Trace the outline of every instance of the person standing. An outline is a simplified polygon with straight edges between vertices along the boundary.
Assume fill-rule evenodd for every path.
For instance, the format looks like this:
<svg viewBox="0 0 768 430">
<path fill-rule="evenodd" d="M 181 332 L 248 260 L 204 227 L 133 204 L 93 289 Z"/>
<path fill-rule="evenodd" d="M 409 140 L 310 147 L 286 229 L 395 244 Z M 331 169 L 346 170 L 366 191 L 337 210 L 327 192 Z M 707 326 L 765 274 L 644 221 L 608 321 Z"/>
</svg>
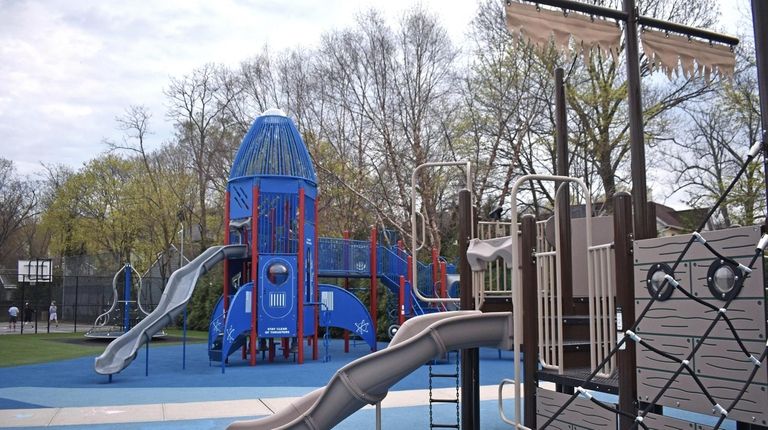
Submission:
<svg viewBox="0 0 768 430">
<path fill-rule="evenodd" d="M 11 327 L 14 332 L 16 328 L 17 319 L 19 311 L 18 307 L 12 304 L 8 311 L 9 315 L 9 325 L 8 329 L 11 330 Z"/>
<path fill-rule="evenodd" d="M 49 309 L 49 322 L 55 322 L 55 326 L 58 327 L 57 308 L 55 301 L 52 301 L 50 306 Z"/>
<path fill-rule="evenodd" d="M 32 317 L 32 313 L 33 315 L 34 311 L 29 303 L 30 302 L 26 302 L 24 306 L 24 323 L 25 327 L 28 323 L 33 323 Z"/>
</svg>

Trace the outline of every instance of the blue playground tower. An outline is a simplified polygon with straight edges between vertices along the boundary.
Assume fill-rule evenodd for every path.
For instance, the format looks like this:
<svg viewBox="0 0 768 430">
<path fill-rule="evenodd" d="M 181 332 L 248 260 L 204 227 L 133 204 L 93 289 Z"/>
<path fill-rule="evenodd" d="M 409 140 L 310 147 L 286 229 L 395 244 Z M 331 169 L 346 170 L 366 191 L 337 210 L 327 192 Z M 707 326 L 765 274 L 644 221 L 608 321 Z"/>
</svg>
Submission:
<svg viewBox="0 0 768 430">
<path fill-rule="evenodd" d="M 209 330 L 209 358 L 213 361 L 222 361 L 222 369 L 228 356 L 241 348 L 243 357 L 250 354 L 250 364 L 255 365 L 257 352 L 268 352 L 270 361 L 274 359 L 276 344 L 280 344 L 285 358 L 295 352 L 298 364 L 304 363 L 304 339 L 312 346 L 312 359 L 318 359 L 318 328 L 321 311 L 325 325 L 349 329 L 362 319 L 370 323 L 370 317 L 364 305 L 351 293 L 333 286 L 323 286 L 321 304 L 321 289 L 318 282 L 317 179 L 309 154 L 294 123 L 281 110 L 271 109 L 257 118 L 244 138 L 235 158 L 227 187 L 225 211 L 225 245 L 239 243 L 248 245 L 249 255 L 243 260 L 224 260 L 223 294 L 214 309 Z M 375 349 L 375 337 L 372 331 L 365 339 Z"/>
</svg>

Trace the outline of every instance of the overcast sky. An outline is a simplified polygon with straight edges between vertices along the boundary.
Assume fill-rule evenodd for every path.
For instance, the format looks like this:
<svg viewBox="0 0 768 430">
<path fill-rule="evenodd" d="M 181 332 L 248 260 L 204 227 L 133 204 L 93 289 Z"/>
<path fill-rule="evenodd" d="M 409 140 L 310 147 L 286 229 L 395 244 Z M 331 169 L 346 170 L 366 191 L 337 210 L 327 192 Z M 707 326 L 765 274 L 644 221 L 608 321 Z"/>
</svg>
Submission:
<svg viewBox="0 0 768 430">
<path fill-rule="evenodd" d="M 359 12 L 372 7 L 379 9 L 394 23 L 414 2 L 410 0 L 222 0 L 124 1 L 102 0 L 0 0 L 0 156 L 12 160 L 21 173 L 30 174 L 40 170 L 40 163 L 62 163 L 77 167 L 104 150 L 103 138 L 119 139 L 114 119 L 130 105 L 144 104 L 152 113 L 150 145 L 155 146 L 170 136 L 172 129 L 165 117 L 166 109 L 163 91 L 171 77 L 180 77 L 208 61 L 232 66 L 260 51 L 267 43 L 273 52 L 300 45 L 313 48 L 324 32 L 349 26 Z M 477 0 L 421 0 L 424 8 L 438 14 L 454 41 L 460 44 L 477 7 Z M 748 10 L 749 0 L 723 1 L 725 5 L 723 25 L 733 28 L 739 9 Z"/>
</svg>

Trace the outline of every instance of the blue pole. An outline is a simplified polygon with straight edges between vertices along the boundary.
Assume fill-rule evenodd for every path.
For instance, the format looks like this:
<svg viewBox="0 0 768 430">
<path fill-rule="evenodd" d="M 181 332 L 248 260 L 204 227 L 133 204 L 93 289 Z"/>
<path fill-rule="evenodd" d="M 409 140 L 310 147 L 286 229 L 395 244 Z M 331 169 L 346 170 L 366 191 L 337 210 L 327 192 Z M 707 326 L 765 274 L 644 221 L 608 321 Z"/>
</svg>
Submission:
<svg viewBox="0 0 768 430">
<path fill-rule="evenodd" d="M 149 355 L 149 348 L 150 338 L 145 332 L 146 340 L 146 350 L 145 357 L 146 355 L 145 370 L 145 376 L 148 376 Z"/>
<path fill-rule="evenodd" d="M 130 329 L 130 315 L 131 283 L 131 267 L 130 263 L 126 263 L 124 267 L 124 310 L 123 331 L 126 332 Z"/>
<path fill-rule="evenodd" d="M 182 369 L 185 370 L 186 366 L 186 349 L 187 327 L 187 306 L 185 303 L 183 314 L 183 362 Z"/>
</svg>

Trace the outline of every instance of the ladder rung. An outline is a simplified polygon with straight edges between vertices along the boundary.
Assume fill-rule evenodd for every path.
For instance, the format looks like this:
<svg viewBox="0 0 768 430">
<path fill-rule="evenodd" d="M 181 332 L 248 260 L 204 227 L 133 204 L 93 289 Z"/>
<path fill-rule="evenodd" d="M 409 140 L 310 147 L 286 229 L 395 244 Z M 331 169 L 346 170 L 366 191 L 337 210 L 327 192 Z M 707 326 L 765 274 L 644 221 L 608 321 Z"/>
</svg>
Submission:
<svg viewBox="0 0 768 430">
<path fill-rule="evenodd" d="M 429 376 L 431 377 L 435 377 L 454 378 L 458 378 L 460 374 L 456 373 L 430 373 Z"/>
<path fill-rule="evenodd" d="M 433 403 L 459 403 L 459 400 L 457 399 L 431 399 L 430 401 Z"/>
</svg>

